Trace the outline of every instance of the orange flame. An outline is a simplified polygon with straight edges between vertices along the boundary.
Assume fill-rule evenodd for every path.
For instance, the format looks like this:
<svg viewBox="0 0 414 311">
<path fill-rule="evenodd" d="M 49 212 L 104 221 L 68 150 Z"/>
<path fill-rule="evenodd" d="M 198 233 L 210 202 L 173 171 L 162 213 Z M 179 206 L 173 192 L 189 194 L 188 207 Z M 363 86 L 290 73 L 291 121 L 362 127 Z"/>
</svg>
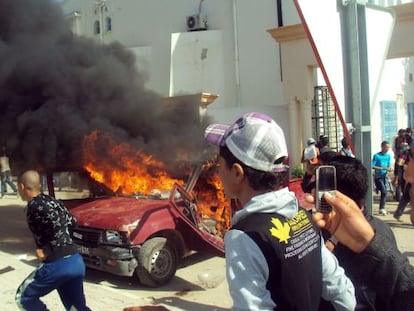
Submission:
<svg viewBox="0 0 414 311">
<path fill-rule="evenodd" d="M 99 182 L 104 184 L 112 190 L 124 194 L 140 193 L 141 194 L 148 194 L 155 189 L 162 191 L 171 189 L 175 182 L 184 186 L 184 180 L 171 178 L 166 172 L 164 164 L 139 150 L 134 150 L 130 145 L 123 143 L 116 143 L 109 134 L 94 131 L 89 135 L 85 137 L 83 146 L 85 167 L 92 177 Z M 98 144 L 100 146 L 104 145 L 106 149 L 98 148 Z"/>
<path fill-rule="evenodd" d="M 225 197 L 224 190 L 218 174 L 214 173 L 207 176 L 205 183 L 197 186 L 198 191 L 197 196 L 197 205 L 202 214 L 203 218 L 210 218 L 216 220 L 216 229 L 222 237 L 226 231 L 230 228 L 231 213 L 230 204 L 229 200 Z M 207 165 L 211 166 L 210 164 Z"/>
<path fill-rule="evenodd" d="M 113 191 L 124 195 L 137 193 L 145 195 L 150 193 L 156 189 L 162 191 L 170 191 L 175 183 L 183 186 L 185 184 L 184 180 L 171 178 L 167 173 L 165 168 L 165 164 L 142 152 L 125 143 L 118 143 L 107 133 L 94 131 L 85 137 L 83 142 L 84 160 L 85 169 L 89 172 L 92 178 L 105 185 Z M 211 174 L 215 161 L 205 163 L 204 171 L 210 171 L 210 174 L 200 176 L 193 194 L 196 198 L 197 202 L 198 210 L 203 219 L 211 218 L 216 221 L 215 227 L 219 235 L 223 236 L 230 226 L 230 211 L 229 200 L 226 199 L 218 174 Z"/>
</svg>

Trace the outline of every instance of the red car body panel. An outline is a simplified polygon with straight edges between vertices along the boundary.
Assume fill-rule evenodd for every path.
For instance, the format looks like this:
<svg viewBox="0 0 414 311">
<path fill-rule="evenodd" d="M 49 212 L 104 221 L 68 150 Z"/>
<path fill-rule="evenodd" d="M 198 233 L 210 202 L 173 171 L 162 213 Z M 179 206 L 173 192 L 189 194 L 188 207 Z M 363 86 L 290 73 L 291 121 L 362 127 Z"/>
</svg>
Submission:
<svg viewBox="0 0 414 311">
<path fill-rule="evenodd" d="M 78 207 L 71 209 L 71 212 L 78 220 L 79 225 L 105 229 L 111 229 L 130 232 L 130 227 L 135 225 L 137 221 L 141 219 L 146 212 L 155 210 L 161 208 L 165 208 L 169 201 L 163 200 L 137 199 L 130 197 L 108 197 L 106 198 L 101 198 L 85 204 L 79 205 Z"/>
<path fill-rule="evenodd" d="M 185 242 L 187 252 L 192 251 L 206 251 L 220 256 L 224 256 L 224 244 L 222 239 L 202 230 L 195 224 L 188 219 L 183 213 L 183 207 L 177 206 L 168 199 L 159 200 L 145 199 L 136 199 L 132 197 L 111 197 L 98 199 L 71 209 L 71 213 L 77 218 L 79 226 L 88 227 L 105 230 L 109 229 L 119 231 L 126 232 L 130 238 L 131 245 L 139 245 L 143 243 L 150 237 L 156 235 L 161 232 L 171 230 L 179 232 Z"/>
<path fill-rule="evenodd" d="M 290 191 L 294 192 L 299 202 L 299 205 L 305 209 L 307 210 L 311 210 L 314 206 L 313 204 L 309 203 L 305 200 L 305 195 L 306 195 L 303 191 L 301 185 L 302 179 L 300 178 L 290 179 L 288 187 Z"/>
</svg>

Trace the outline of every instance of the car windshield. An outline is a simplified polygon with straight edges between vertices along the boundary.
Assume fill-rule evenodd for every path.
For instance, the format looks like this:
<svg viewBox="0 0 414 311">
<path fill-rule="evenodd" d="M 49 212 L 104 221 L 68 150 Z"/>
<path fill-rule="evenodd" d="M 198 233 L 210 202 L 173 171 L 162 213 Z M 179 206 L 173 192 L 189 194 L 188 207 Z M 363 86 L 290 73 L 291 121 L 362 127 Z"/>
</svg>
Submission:
<svg viewBox="0 0 414 311">
<path fill-rule="evenodd" d="M 148 194 L 134 193 L 134 192 L 126 195 L 121 192 L 113 191 L 111 190 L 103 184 L 96 181 L 85 171 L 68 171 L 62 170 L 47 174 L 42 174 L 42 184 L 43 192 L 54 195 L 57 199 L 66 200 L 76 199 L 95 198 L 106 196 L 130 196 L 138 198 L 143 197 L 147 197 L 159 199 L 168 199 L 170 195 L 171 189 L 167 190 L 152 189 Z M 203 170 L 203 165 L 197 165 L 194 168 L 185 185 L 185 190 L 188 192 L 192 192 Z M 51 179 L 48 185 L 48 178 Z"/>
<path fill-rule="evenodd" d="M 79 199 L 99 197 L 114 194 L 104 185 L 93 180 L 86 172 L 72 171 L 60 171 L 49 174 L 49 178 L 52 178 L 52 182 L 48 184 L 48 174 L 42 174 L 42 186 L 43 192 L 48 193 L 53 191 L 54 196 L 58 199 L 66 200 L 69 199 Z"/>
</svg>

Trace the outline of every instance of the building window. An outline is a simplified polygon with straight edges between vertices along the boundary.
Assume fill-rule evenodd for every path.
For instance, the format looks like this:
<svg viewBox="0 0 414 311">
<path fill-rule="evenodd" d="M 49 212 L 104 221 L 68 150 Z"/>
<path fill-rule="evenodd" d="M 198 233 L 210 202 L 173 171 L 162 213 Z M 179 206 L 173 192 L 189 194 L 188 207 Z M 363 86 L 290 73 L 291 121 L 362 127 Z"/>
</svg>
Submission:
<svg viewBox="0 0 414 311">
<path fill-rule="evenodd" d="M 112 21 L 110 17 L 106 17 L 105 21 L 106 27 L 106 31 L 112 31 Z"/>
<path fill-rule="evenodd" d="M 393 139 L 398 130 L 397 127 L 398 127 L 397 120 L 397 110 L 396 101 L 380 101 L 381 117 L 382 139 L 391 142 Z"/>
<path fill-rule="evenodd" d="M 94 26 L 94 34 L 100 34 L 100 25 L 99 21 L 95 21 Z"/>
</svg>

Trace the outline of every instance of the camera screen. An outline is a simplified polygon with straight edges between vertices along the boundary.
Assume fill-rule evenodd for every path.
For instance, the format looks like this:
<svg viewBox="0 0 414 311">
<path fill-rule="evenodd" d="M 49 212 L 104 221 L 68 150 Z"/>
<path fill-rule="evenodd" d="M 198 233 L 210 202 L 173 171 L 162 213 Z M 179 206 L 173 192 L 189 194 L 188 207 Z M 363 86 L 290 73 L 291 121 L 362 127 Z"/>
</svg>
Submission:
<svg viewBox="0 0 414 311">
<path fill-rule="evenodd" d="M 335 168 L 333 167 L 321 167 L 319 170 L 319 191 L 332 190 L 335 188 L 335 183 L 336 185 L 335 178 Z"/>
</svg>

